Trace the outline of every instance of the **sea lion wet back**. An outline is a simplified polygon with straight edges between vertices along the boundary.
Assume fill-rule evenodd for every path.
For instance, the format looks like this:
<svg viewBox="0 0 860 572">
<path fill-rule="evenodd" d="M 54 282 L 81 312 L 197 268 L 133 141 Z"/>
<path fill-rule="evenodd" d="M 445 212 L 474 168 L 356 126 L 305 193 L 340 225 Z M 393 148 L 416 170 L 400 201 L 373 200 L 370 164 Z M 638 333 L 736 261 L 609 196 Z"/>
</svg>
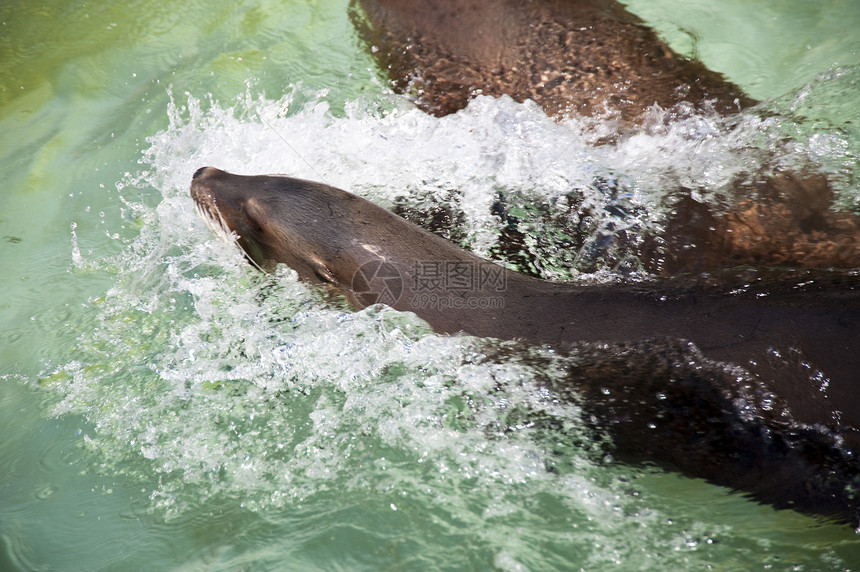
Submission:
<svg viewBox="0 0 860 572">
<path fill-rule="evenodd" d="M 638 18 L 613 0 L 352 0 L 352 22 L 396 91 L 409 95 L 420 109 L 438 116 L 456 112 L 477 95 L 509 96 L 518 101 L 533 100 L 553 117 L 602 117 L 613 135 L 601 140 L 611 141 L 641 130 L 643 123 L 656 121 L 649 111 L 662 110 L 662 123 L 700 114 L 709 121 L 720 116 L 732 116 L 757 104 L 741 88 L 697 61 L 679 56 Z M 855 212 L 836 209 L 832 187 L 813 164 L 781 168 L 779 159 L 763 152 L 759 164 L 733 181 L 726 205 L 717 206 L 692 199 L 695 188 L 663 189 L 674 202 L 672 215 L 649 262 L 649 270 L 669 275 L 679 272 L 709 270 L 737 264 L 816 268 L 860 266 L 860 219 Z"/>
<path fill-rule="evenodd" d="M 363 39 L 373 47 L 372 53 L 399 91 L 412 95 L 418 107 L 440 117 L 463 108 L 474 95 L 509 95 L 517 101 L 534 100 L 551 115 L 588 115 L 617 114 L 622 124 L 637 123 L 642 113 L 656 104 L 665 109 L 684 103 L 732 114 L 755 103 L 741 89 L 699 62 L 676 55 L 650 28 L 616 1 L 602 0 L 354 0 L 352 7 L 353 22 Z"/>
<path fill-rule="evenodd" d="M 860 363 L 860 276 L 847 274 L 769 285 L 766 291 L 683 288 L 665 284 L 580 286 L 552 283 L 520 275 L 486 261 L 357 196 L 323 184 L 282 176 L 239 176 L 206 166 L 193 175 L 190 194 L 207 218 L 233 235 L 247 257 L 260 268 L 270 269 L 280 262 L 291 266 L 304 281 L 332 286 L 358 309 L 380 302 L 399 310 L 414 312 L 440 333 L 458 333 L 549 344 L 576 357 L 564 386 L 551 388 L 561 396 L 579 402 L 613 438 L 615 452 L 620 459 L 649 460 L 716 483 L 746 491 L 763 501 L 856 523 L 860 502 L 854 493 L 860 486 L 857 378 Z"/>
</svg>

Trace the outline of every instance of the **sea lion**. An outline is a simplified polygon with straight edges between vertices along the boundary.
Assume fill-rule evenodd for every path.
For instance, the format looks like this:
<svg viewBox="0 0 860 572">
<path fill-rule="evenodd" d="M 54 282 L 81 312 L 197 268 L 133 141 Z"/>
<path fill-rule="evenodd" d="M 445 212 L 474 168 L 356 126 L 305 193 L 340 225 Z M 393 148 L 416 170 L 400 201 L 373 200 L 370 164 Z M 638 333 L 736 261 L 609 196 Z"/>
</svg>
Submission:
<svg viewBox="0 0 860 572">
<path fill-rule="evenodd" d="M 678 56 L 649 28 L 617 2 L 609 0 L 420 0 L 354 0 L 351 6 L 352 22 L 398 90 L 412 95 L 418 107 L 439 117 L 460 110 L 477 94 L 496 96 L 505 94 L 520 102 L 530 98 L 552 115 L 617 115 L 622 124 L 637 123 L 642 113 L 656 104 L 666 110 L 683 102 L 729 114 L 756 103 L 742 90 L 700 63 Z"/>
<path fill-rule="evenodd" d="M 852 492 L 860 487 L 860 467 L 853 453 L 860 452 L 860 410 L 856 389 L 860 360 L 860 278 L 850 274 L 820 279 L 807 275 L 803 282 L 775 283 L 762 290 L 743 286 L 733 292 L 703 287 L 693 289 L 661 284 L 581 286 L 553 283 L 521 275 L 484 260 L 362 198 L 324 184 L 281 176 L 239 176 L 206 166 L 193 175 L 190 194 L 207 219 L 231 235 L 251 262 L 265 271 L 282 262 L 294 269 L 302 280 L 332 287 L 358 309 L 379 303 L 418 314 L 438 332 L 546 343 L 577 356 L 564 387 L 552 387 L 562 396 L 577 400 L 614 436 L 614 449 L 621 457 L 640 461 L 642 456 L 697 477 L 746 491 L 763 501 L 846 520 L 857 518 L 860 501 Z"/>
<path fill-rule="evenodd" d="M 439 117 L 460 110 L 476 95 L 509 96 L 518 101 L 533 100 L 552 116 L 598 116 L 610 122 L 616 136 L 602 139 L 606 143 L 642 128 L 655 106 L 668 112 L 665 122 L 696 113 L 733 115 L 756 104 L 742 89 L 697 61 L 679 56 L 639 19 L 614 0 L 352 0 L 352 22 L 397 91 L 411 95 L 418 107 Z M 691 199 L 691 189 L 665 189 L 674 202 L 674 215 L 667 223 L 667 232 L 654 242 L 660 245 L 645 260 L 650 271 L 668 276 L 678 272 L 711 270 L 739 264 L 816 268 L 860 268 L 860 218 L 854 212 L 836 212 L 832 190 L 826 178 L 815 173 L 814 166 L 783 172 L 763 156 L 764 164 L 755 172 L 739 175 L 726 209 Z"/>
</svg>

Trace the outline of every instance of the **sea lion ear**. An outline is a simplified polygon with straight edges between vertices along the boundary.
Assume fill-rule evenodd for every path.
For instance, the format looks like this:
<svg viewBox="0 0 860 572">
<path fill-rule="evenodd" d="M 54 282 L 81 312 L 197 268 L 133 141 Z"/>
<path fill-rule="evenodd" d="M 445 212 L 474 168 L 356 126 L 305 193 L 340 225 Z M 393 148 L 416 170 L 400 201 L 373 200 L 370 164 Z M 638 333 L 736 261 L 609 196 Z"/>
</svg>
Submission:
<svg viewBox="0 0 860 572">
<path fill-rule="evenodd" d="M 309 260 L 311 266 L 315 274 L 321 281 L 329 283 L 336 286 L 340 284 L 332 271 L 328 267 L 322 260 L 312 256 Z"/>
</svg>

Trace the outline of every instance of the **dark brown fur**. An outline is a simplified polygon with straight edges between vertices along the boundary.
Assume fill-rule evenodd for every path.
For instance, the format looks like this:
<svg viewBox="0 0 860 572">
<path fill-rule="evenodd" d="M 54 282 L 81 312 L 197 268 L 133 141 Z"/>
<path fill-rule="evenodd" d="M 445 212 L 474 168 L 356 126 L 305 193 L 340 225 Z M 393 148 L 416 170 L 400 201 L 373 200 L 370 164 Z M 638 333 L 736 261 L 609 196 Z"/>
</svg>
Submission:
<svg viewBox="0 0 860 572">
<path fill-rule="evenodd" d="M 475 95 L 510 96 L 518 101 L 534 100 L 550 115 L 602 116 L 613 122 L 619 136 L 638 128 L 644 112 L 656 104 L 678 116 L 697 111 L 733 114 L 756 103 L 738 87 L 696 61 L 678 56 L 634 15 L 612 0 L 355 0 L 352 20 L 398 91 L 410 94 L 421 109 L 439 116 L 461 110 Z M 666 189 L 669 195 L 677 198 L 669 229 L 649 259 L 650 270 L 668 275 L 678 272 L 714 269 L 737 264 L 851 268 L 860 266 L 860 218 L 852 213 L 834 211 L 832 191 L 824 177 L 808 172 L 767 174 L 767 165 L 752 183 L 738 181 L 728 209 L 718 209 L 691 199 L 688 189 Z"/>
<path fill-rule="evenodd" d="M 860 501 L 853 493 L 860 484 L 860 467 L 853 455 L 860 452 L 860 401 L 856 390 L 860 363 L 860 276 L 806 274 L 791 280 L 741 286 L 734 292 L 706 286 L 665 284 L 581 286 L 546 282 L 497 267 L 363 199 L 327 185 L 279 176 L 240 176 L 205 167 L 194 174 L 190 192 L 205 214 L 234 234 L 247 257 L 264 270 L 285 262 L 305 281 L 330 285 L 358 309 L 381 301 L 396 309 L 415 312 L 438 332 L 547 343 L 572 356 L 565 384 L 551 387 L 562 396 L 578 401 L 602 429 L 609 430 L 620 458 L 653 461 L 717 483 L 747 491 L 762 500 L 844 520 L 856 519 Z M 484 269 L 496 278 L 481 281 Z"/>
<path fill-rule="evenodd" d="M 642 112 L 655 104 L 667 109 L 684 102 L 732 113 L 753 103 L 741 90 L 701 64 L 678 56 L 639 20 L 614 1 L 429 0 L 359 0 L 367 19 L 354 18 L 364 38 L 375 48 L 374 54 L 400 91 L 414 95 L 417 105 L 430 113 L 441 116 L 459 110 L 476 94 L 496 96 L 506 94 L 518 101 L 534 100 L 550 114 L 590 115 L 618 112 L 623 123 L 635 121 Z"/>
</svg>

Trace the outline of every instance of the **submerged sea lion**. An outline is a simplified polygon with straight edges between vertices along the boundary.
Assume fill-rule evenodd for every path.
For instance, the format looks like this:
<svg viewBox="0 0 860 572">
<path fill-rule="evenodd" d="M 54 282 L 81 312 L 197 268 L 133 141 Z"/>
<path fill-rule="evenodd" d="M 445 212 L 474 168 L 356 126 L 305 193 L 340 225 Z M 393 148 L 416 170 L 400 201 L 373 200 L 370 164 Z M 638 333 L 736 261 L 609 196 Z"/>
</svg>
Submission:
<svg viewBox="0 0 860 572">
<path fill-rule="evenodd" d="M 860 409 L 856 390 L 860 361 L 860 277 L 853 275 L 770 284 L 765 290 L 743 287 L 733 292 L 710 288 L 681 288 L 662 284 L 581 286 L 553 283 L 518 274 L 488 262 L 359 197 L 327 185 L 283 176 L 239 176 L 206 166 L 192 176 L 191 195 L 208 220 L 232 235 L 249 260 L 264 270 L 285 262 L 305 281 L 331 286 L 358 309 L 381 302 L 399 310 L 415 312 L 437 331 L 545 343 L 574 356 L 566 385 L 551 388 L 562 396 L 576 400 L 614 437 L 614 452 L 623 459 L 647 459 L 754 495 L 762 501 L 846 520 L 856 519 L 860 505 L 860 467 L 853 453 L 860 452 Z"/>
<path fill-rule="evenodd" d="M 372 53 L 400 92 L 411 94 L 420 108 L 439 116 L 460 110 L 477 94 L 496 96 L 506 94 L 518 101 L 533 100 L 550 114 L 588 115 L 617 114 L 622 123 L 635 123 L 643 112 L 656 104 L 665 109 L 684 102 L 729 114 L 756 103 L 737 87 L 700 63 L 678 56 L 649 28 L 617 2 L 608 0 L 387 0 L 353 0 L 352 21 L 364 40 L 373 47 Z"/>
<path fill-rule="evenodd" d="M 440 117 L 463 108 L 475 95 L 509 96 L 520 102 L 531 98 L 551 116 L 604 116 L 619 137 L 641 128 L 646 112 L 656 105 L 670 113 L 663 121 L 699 113 L 732 115 L 757 103 L 739 88 L 699 62 L 678 56 L 645 24 L 615 0 L 352 0 L 352 21 L 380 66 L 388 74 L 396 90 L 410 95 L 421 109 Z M 734 204 L 725 210 L 690 199 L 690 189 L 665 189 L 676 202 L 666 235 L 660 238 L 661 247 L 648 259 L 650 270 L 668 275 L 679 272 L 714 269 L 738 264 L 852 268 L 860 266 L 860 218 L 855 213 L 834 211 L 833 192 L 825 178 L 813 172 L 776 172 L 768 163 L 734 183 Z"/>
</svg>

